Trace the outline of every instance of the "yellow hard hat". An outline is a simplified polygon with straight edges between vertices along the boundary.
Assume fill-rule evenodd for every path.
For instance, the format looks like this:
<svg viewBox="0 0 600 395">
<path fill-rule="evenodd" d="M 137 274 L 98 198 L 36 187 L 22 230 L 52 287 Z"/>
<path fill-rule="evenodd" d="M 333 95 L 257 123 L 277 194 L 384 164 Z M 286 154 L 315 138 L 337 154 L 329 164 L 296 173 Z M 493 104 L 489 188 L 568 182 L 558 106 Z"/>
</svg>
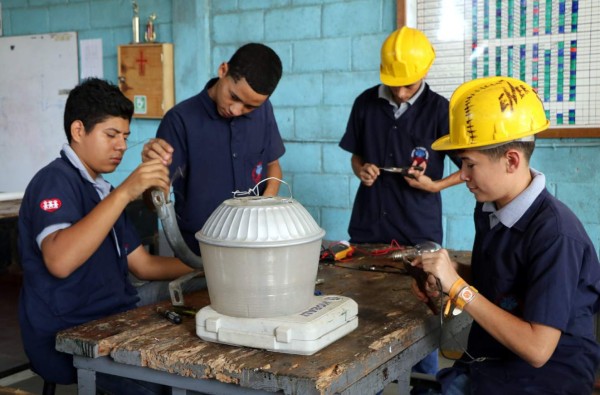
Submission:
<svg viewBox="0 0 600 395">
<path fill-rule="evenodd" d="M 431 44 L 425 35 L 420 31 L 416 29 L 403 27 L 395 31 L 386 39 L 382 46 L 381 51 L 380 78 L 383 84 L 389 86 L 403 86 L 410 85 L 424 78 L 432 64 L 435 58 L 435 52 Z"/>
<path fill-rule="evenodd" d="M 470 149 L 505 143 L 525 138 L 530 135 L 533 141 L 533 135 L 548 128 L 549 122 L 546 117 L 543 105 L 536 92 L 526 83 L 518 79 L 507 77 L 486 77 L 466 82 L 457 88 L 450 99 L 450 109 L 449 113 L 450 133 L 438 139 L 432 145 L 433 150 L 443 150 Z"/>
</svg>

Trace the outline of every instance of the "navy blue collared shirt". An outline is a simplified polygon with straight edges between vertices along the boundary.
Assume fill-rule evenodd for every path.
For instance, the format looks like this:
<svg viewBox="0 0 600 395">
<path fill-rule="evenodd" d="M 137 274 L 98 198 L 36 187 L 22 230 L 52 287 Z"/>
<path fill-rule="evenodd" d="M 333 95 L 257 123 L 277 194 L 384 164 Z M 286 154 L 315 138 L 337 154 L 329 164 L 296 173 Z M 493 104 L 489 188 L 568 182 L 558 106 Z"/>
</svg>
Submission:
<svg viewBox="0 0 600 395">
<path fill-rule="evenodd" d="M 24 347 L 34 371 L 46 380 L 62 384 L 75 382 L 76 374 L 72 362 L 72 356 L 55 350 L 55 338 L 57 331 L 134 308 L 139 299 L 135 289 L 128 280 L 127 254 L 140 246 L 140 240 L 133 226 L 123 213 L 114 225 L 113 230 L 86 262 L 66 278 L 56 278 L 47 270 L 37 239 L 42 232 L 56 225 L 63 229 L 66 224 L 76 223 L 89 213 L 102 200 L 92 179 L 84 177 L 77 167 L 61 151 L 61 156 L 39 171 L 30 182 L 25 192 L 19 214 L 19 248 L 23 272 L 23 286 L 21 292 L 19 308 L 20 326 Z"/>
<path fill-rule="evenodd" d="M 228 119 L 222 117 L 218 114 L 214 101 L 208 96 L 208 89 L 217 81 L 213 78 L 206 86 L 204 90 L 197 95 L 178 104 L 167 113 L 161 122 L 156 136 L 162 138 L 174 147 L 173 161 L 170 167 L 171 176 L 181 170 L 184 177 L 176 177 L 173 184 L 178 225 L 185 240 L 192 251 L 199 253 L 199 246 L 194 234 L 199 231 L 212 212 L 225 200 L 233 197 L 234 191 L 247 191 L 252 188 L 265 177 L 267 165 L 281 157 L 285 151 L 269 99 L 251 112 L 242 116 Z"/>
<path fill-rule="evenodd" d="M 436 139 L 448 133 L 448 101 L 444 98 L 431 90 L 426 83 L 425 87 L 415 102 L 397 119 L 394 115 L 394 108 L 386 99 L 379 96 L 379 85 L 369 88 L 357 97 L 352 109 L 345 133 L 339 144 L 341 148 L 361 157 L 364 161 L 382 167 L 402 167 L 411 165 L 416 155 L 427 155 L 427 175 L 434 180 L 443 178 L 445 153 L 440 151 L 433 151 L 430 146 Z M 401 175 L 382 171 L 379 177 L 371 187 L 360 185 L 356 195 L 349 227 L 351 242 L 360 243 L 389 243 L 393 240 L 406 245 L 412 245 L 426 241 L 434 241 L 441 244 L 443 239 L 442 222 L 442 206 L 440 194 L 427 192 L 411 187 Z"/>
<path fill-rule="evenodd" d="M 491 360 L 469 365 L 475 394 L 540 393 L 565 394 L 590 393 L 600 358 L 600 348 L 595 339 L 595 316 L 600 302 L 600 264 L 594 247 L 581 223 L 569 209 L 535 181 L 544 176 L 534 173 L 536 177 L 528 189 L 532 192 L 524 201 L 515 201 L 515 207 L 504 206 L 498 220 L 490 220 L 490 212 L 483 209 L 484 204 L 477 204 L 475 212 L 476 234 L 472 258 L 472 284 L 490 301 L 523 320 L 552 327 L 562 331 L 558 346 L 548 362 L 541 369 L 532 367 L 497 341 L 474 321 L 469 337 L 468 351 L 474 358 L 485 357 Z"/>
</svg>

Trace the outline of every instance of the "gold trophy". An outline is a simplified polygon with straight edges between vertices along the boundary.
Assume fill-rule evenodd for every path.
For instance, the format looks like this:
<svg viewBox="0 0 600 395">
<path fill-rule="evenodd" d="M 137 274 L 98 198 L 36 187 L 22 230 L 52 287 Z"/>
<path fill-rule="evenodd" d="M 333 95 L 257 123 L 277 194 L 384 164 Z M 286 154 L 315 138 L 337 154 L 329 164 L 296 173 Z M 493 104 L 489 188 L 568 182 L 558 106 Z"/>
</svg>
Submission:
<svg viewBox="0 0 600 395">
<path fill-rule="evenodd" d="M 155 42 L 156 38 L 156 33 L 154 27 L 154 21 L 155 21 L 157 17 L 155 13 L 152 13 L 148 18 L 146 26 L 145 39 L 146 42 Z"/>
</svg>

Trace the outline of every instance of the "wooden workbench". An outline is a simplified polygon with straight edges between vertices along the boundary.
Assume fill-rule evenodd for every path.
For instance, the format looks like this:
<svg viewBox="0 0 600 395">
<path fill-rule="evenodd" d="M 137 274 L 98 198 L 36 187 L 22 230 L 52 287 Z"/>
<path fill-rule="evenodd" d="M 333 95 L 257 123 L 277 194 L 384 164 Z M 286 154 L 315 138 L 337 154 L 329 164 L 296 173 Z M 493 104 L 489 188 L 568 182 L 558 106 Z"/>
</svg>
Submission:
<svg viewBox="0 0 600 395">
<path fill-rule="evenodd" d="M 0 200 L 0 237 L 4 238 L 0 244 L 0 252 L 4 252 L 0 259 L 0 273 L 9 266 L 17 267 L 18 263 L 18 257 L 17 240 L 18 236 L 17 227 L 19 212 L 22 200 L 19 198 L 15 199 L 5 200 Z"/>
<path fill-rule="evenodd" d="M 5 221 L 14 220 L 16 221 L 18 219 L 19 211 L 21 204 L 22 199 L 13 199 L 9 200 L 0 200 L 0 222 Z"/>
<path fill-rule="evenodd" d="M 194 317 L 185 316 L 182 325 L 174 325 L 155 313 L 154 306 L 147 306 L 60 332 L 57 337 L 57 349 L 75 355 L 74 362 L 79 372 L 79 395 L 95 394 L 95 371 L 172 385 L 176 394 L 184 394 L 191 389 L 208 393 L 232 394 L 282 391 L 286 394 L 367 394 L 379 391 L 392 381 L 399 380 L 400 391 L 408 390 L 409 373 L 412 366 L 440 345 L 439 317 L 432 314 L 425 305 L 417 300 L 410 290 L 411 278 L 403 274 L 367 271 L 322 264 L 319 269 L 318 278 L 324 281 L 316 288 L 325 295 L 344 295 L 356 301 L 359 307 L 359 324 L 357 329 L 311 356 L 294 355 L 206 342 L 197 337 Z M 471 321 L 465 313 L 444 324 L 443 332 L 457 334 L 469 326 Z M 210 303 L 207 291 L 186 296 L 186 304 L 198 309 Z M 470 261 L 470 254 L 454 253 L 458 260 Z M 366 260 L 360 259 L 355 267 L 364 264 Z"/>
</svg>

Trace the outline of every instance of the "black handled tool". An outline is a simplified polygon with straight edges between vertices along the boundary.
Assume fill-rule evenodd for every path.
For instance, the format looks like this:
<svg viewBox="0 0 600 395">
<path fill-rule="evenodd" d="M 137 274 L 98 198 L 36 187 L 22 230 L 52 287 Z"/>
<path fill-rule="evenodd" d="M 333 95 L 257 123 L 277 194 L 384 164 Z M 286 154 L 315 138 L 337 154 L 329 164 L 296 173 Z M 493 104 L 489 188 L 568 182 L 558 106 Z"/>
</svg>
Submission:
<svg viewBox="0 0 600 395">
<path fill-rule="evenodd" d="M 426 288 L 426 284 L 428 275 L 425 271 L 420 268 L 412 266 L 409 262 L 405 261 L 404 263 L 406 272 L 415 279 L 416 282 L 420 291 L 426 295 L 427 295 Z M 429 297 L 426 303 L 429 308 L 435 315 L 439 315 L 439 307 L 436 302 Z"/>
<path fill-rule="evenodd" d="M 411 261 L 425 252 L 434 252 L 440 250 L 441 246 L 434 242 L 429 241 L 408 248 L 405 250 L 399 251 L 390 255 L 393 260 L 398 260 L 404 262 L 405 271 L 414 278 L 420 291 L 426 295 L 427 295 L 426 287 L 427 279 L 429 274 L 422 269 L 411 265 Z M 439 315 L 439 306 L 429 297 L 426 304 L 435 315 Z"/>
<path fill-rule="evenodd" d="M 156 308 L 157 313 L 158 313 L 171 322 L 175 324 L 179 324 L 182 322 L 182 318 L 179 314 L 175 312 L 160 306 Z"/>
<path fill-rule="evenodd" d="M 407 171 L 411 168 L 422 172 L 423 168 L 419 166 L 411 166 L 407 167 L 379 167 L 380 170 L 388 172 L 401 174 L 403 176 L 415 179 L 417 178 L 412 174 Z"/>
</svg>

